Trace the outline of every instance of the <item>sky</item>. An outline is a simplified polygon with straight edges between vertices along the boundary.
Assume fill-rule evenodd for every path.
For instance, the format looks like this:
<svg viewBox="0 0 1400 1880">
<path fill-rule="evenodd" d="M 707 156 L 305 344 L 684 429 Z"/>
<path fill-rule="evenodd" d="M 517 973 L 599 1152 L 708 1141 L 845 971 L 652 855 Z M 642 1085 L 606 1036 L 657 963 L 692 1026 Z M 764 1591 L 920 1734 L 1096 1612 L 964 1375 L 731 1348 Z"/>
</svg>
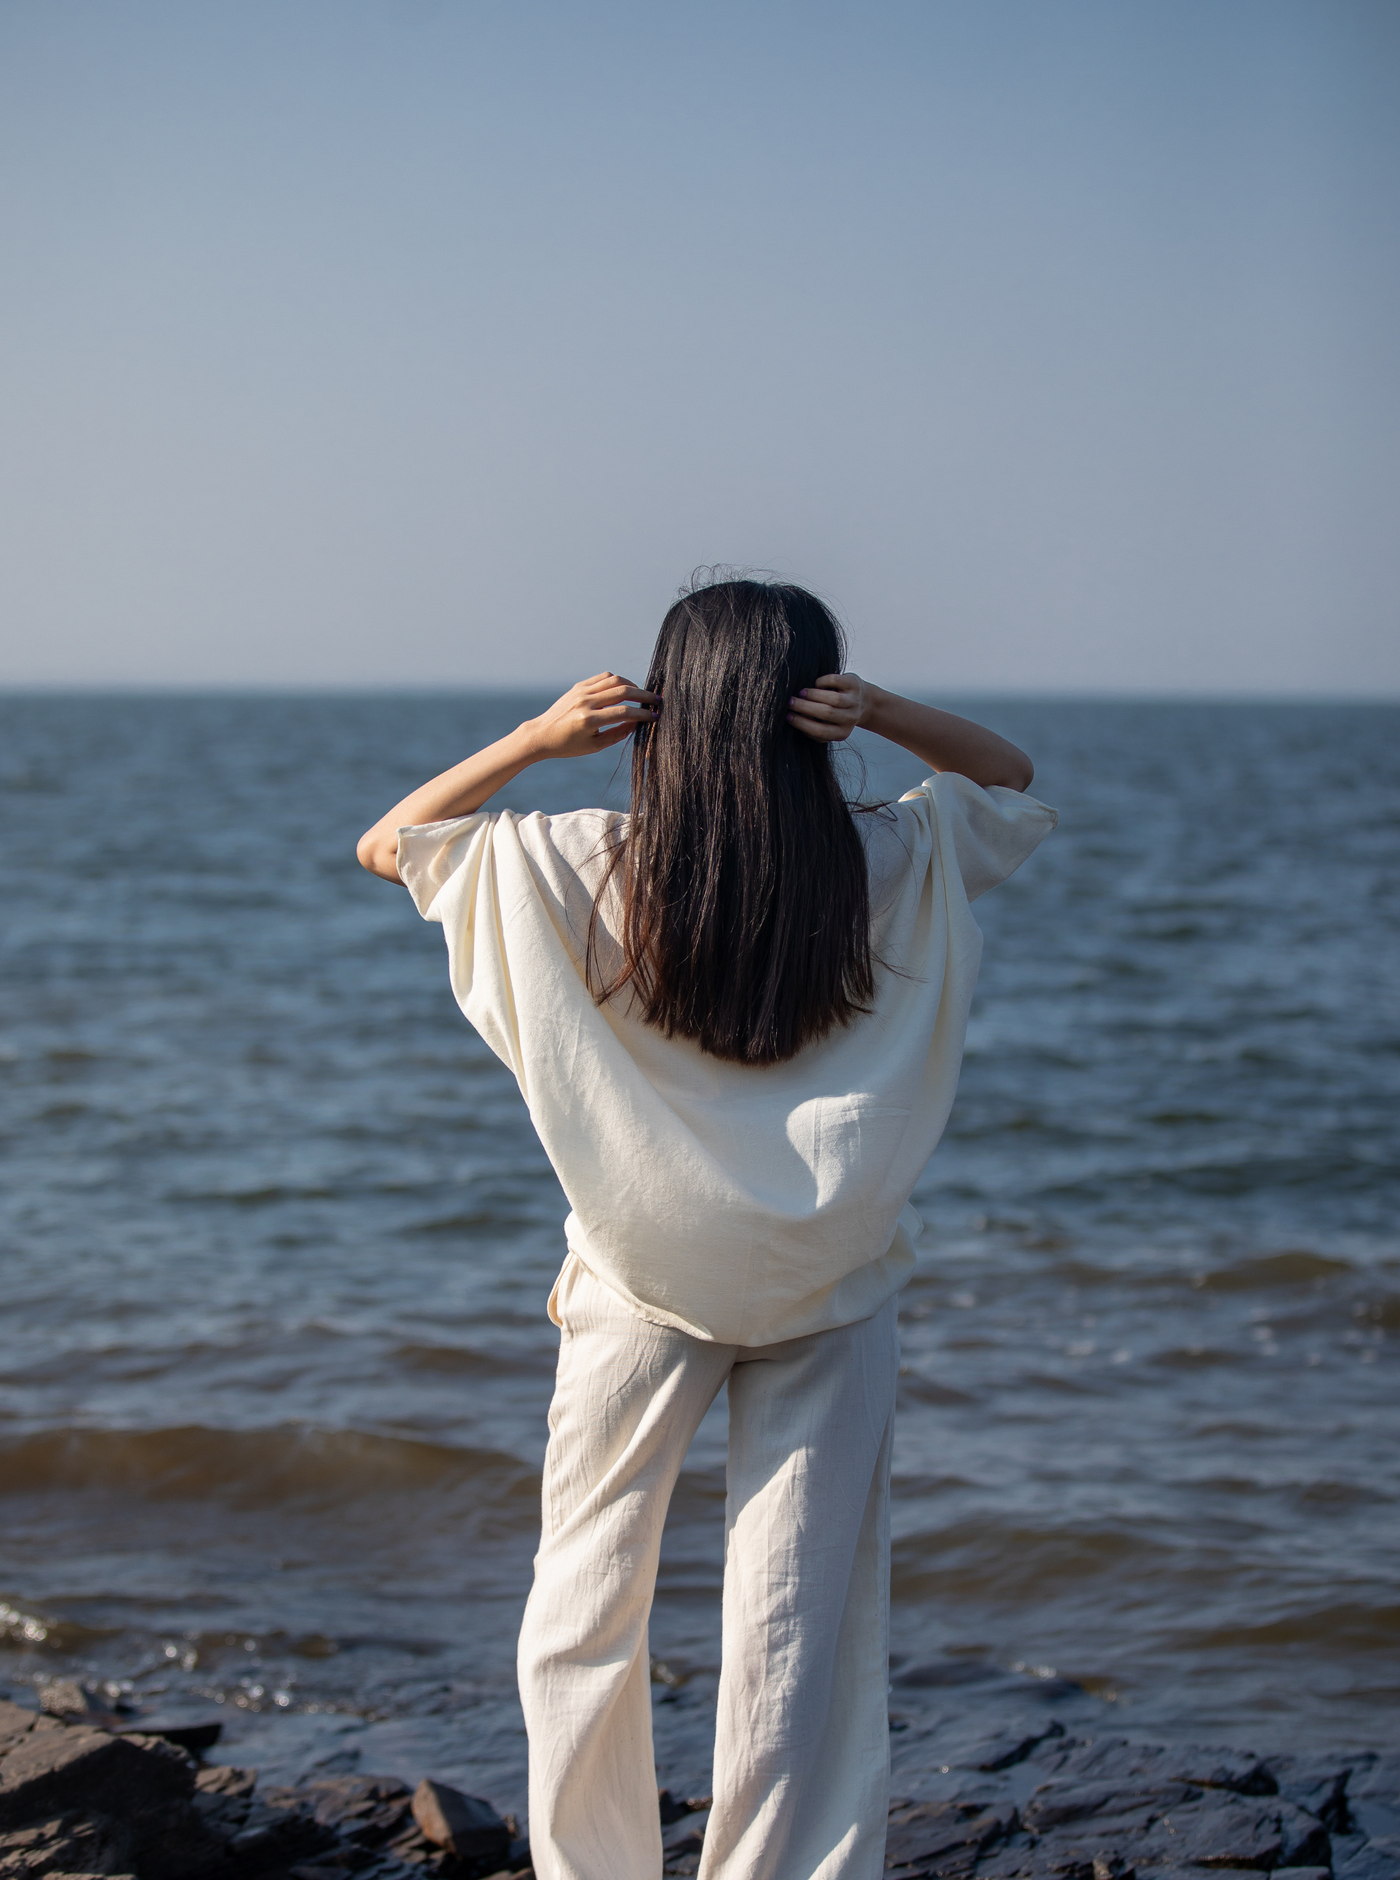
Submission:
<svg viewBox="0 0 1400 1880">
<path fill-rule="evenodd" d="M 546 685 L 610 667 L 639 677 L 662 614 L 697 566 L 772 571 L 815 588 L 848 624 L 852 667 L 885 684 L 949 691 L 1400 696 L 1400 10 L 1391 0 L 965 0 L 549 5 L 530 0 L 2 0 L 0 36 L 0 685 L 319 687 Z"/>
</svg>

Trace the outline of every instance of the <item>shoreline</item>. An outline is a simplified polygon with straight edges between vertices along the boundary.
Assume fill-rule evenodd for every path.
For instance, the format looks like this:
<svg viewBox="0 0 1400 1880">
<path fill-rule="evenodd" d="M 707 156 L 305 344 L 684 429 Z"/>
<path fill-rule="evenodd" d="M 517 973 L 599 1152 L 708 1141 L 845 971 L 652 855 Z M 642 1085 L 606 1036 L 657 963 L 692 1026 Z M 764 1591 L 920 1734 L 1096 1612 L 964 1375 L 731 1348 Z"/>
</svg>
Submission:
<svg viewBox="0 0 1400 1880">
<path fill-rule="evenodd" d="M 900 1712 L 898 1673 L 892 1722 L 892 1792 L 884 1872 L 894 1880 L 1201 1880 L 1207 1875 L 1271 1875 L 1299 1880 L 1400 1880 L 1400 1751 L 1331 1752 L 1325 1748 L 1268 1757 L 1229 1747 L 1135 1741 L 1111 1729 L 1114 1719 L 1074 1701 L 1077 1689 L 1062 1679 L 1009 1699 L 949 1678 L 939 1706 Z M 491 1798 L 466 1796 L 423 1769 L 415 1786 L 399 1775 L 311 1769 L 289 1784 L 219 1757 L 239 1744 L 217 1742 L 219 1720 L 110 1713 L 93 1690 L 69 1683 L 50 1687 L 41 1710 L 0 1700 L 0 1877 L 108 1876 L 110 1880 L 327 1880 L 352 1873 L 366 1880 L 409 1880 L 432 1873 L 448 1880 L 530 1880 L 528 1827 Z M 697 1872 L 709 1799 L 668 1777 L 664 1719 L 657 1747 L 665 1875 Z"/>
</svg>

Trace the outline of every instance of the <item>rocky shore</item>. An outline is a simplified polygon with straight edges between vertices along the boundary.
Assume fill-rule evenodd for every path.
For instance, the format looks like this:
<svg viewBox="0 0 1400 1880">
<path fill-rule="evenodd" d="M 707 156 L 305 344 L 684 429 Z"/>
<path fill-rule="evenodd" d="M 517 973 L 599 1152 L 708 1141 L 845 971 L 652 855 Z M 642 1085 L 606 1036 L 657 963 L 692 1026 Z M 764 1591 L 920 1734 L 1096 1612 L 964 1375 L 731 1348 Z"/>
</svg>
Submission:
<svg viewBox="0 0 1400 1880">
<path fill-rule="evenodd" d="M 922 1771 L 908 1744 L 899 1759 L 901 1797 L 891 1805 L 884 1870 L 896 1880 L 1184 1880 L 1268 1874 L 1284 1880 L 1400 1880 L 1400 1753 L 1275 1757 L 1072 1734 L 1059 1722 L 976 1735 Z M 426 1776 L 415 1788 L 391 1776 L 325 1775 L 290 1785 L 261 1786 L 256 1771 L 200 1760 L 217 1742 L 218 1724 L 116 1715 L 79 1685 L 46 1691 L 43 1711 L 0 1701 L 0 1877 L 4 1880 L 80 1880 L 86 1876 L 148 1880 L 403 1880 L 530 1880 L 530 1851 L 515 1819 Z M 709 1797 L 680 1798 L 663 1789 L 658 1799 L 667 1875 L 698 1871 Z"/>
</svg>

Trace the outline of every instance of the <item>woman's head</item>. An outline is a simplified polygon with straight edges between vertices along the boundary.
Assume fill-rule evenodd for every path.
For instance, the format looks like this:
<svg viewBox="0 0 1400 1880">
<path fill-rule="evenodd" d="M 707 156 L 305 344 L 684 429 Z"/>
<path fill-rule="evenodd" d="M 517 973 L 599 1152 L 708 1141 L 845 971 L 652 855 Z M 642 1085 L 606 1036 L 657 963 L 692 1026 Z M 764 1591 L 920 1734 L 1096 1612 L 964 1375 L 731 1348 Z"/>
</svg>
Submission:
<svg viewBox="0 0 1400 1880">
<path fill-rule="evenodd" d="M 729 579 L 694 589 L 672 606 L 661 627 L 646 684 L 663 696 L 660 717 L 635 735 L 632 764 L 632 816 L 626 842 L 614 859 L 623 883 L 622 964 L 609 979 L 598 970 L 594 930 L 589 947 L 589 981 L 604 999 L 630 984 L 646 1021 L 721 1058 L 757 1064 L 780 1062 L 867 1006 L 873 992 L 867 878 L 862 845 L 833 771 L 830 746 L 803 735 L 786 722 L 789 698 L 845 663 L 841 627 L 820 600 L 793 584 Z"/>
</svg>

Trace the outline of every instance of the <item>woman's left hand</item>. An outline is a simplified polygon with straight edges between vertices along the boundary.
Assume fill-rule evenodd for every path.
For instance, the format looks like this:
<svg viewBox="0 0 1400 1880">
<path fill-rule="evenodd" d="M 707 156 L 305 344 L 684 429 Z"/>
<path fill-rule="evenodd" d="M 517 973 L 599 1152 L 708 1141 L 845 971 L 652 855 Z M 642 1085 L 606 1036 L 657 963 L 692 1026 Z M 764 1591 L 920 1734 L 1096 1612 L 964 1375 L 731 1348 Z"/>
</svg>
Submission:
<svg viewBox="0 0 1400 1880">
<path fill-rule="evenodd" d="M 824 676 L 789 700 L 788 724 L 817 741 L 838 741 L 846 739 L 854 729 L 866 722 L 874 689 L 852 672 Z"/>
</svg>

